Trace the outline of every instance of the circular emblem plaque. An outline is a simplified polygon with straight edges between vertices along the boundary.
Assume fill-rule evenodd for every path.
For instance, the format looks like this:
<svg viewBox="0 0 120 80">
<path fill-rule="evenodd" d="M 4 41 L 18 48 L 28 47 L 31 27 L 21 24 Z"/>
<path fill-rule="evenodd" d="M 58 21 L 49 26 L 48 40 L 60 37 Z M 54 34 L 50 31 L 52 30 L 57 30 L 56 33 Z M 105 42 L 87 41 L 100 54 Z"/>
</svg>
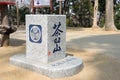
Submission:
<svg viewBox="0 0 120 80">
<path fill-rule="evenodd" d="M 36 43 L 40 41 L 41 39 L 42 34 L 40 29 L 39 26 L 32 26 L 30 29 L 30 37 L 32 42 L 36 42 Z"/>
</svg>

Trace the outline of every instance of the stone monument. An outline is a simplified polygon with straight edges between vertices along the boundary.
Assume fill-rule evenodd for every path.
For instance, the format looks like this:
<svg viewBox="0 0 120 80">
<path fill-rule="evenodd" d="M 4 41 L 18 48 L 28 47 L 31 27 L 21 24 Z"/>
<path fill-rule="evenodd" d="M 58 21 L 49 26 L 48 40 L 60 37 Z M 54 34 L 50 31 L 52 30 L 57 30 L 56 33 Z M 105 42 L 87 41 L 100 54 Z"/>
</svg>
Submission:
<svg viewBox="0 0 120 80">
<path fill-rule="evenodd" d="M 10 63 L 18 66 L 32 70 L 40 73 L 52 78 L 59 78 L 64 77 L 71 76 L 80 72 L 83 66 L 82 60 L 73 56 L 66 56 L 65 52 L 66 52 L 66 16 L 64 15 L 27 15 L 26 18 L 26 54 L 23 53 L 15 55 L 14 56 L 10 58 Z"/>
<path fill-rule="evenodd" d="M 1 47 L 9 46 L 9 41 L 10 43 L 9 39 L 10 41 L 10 34 L 15 32 L 17 29 L 15 26 L 11 25 L 12 21 L 11 20 L 10 14 L 8 13 L 10 8 L 10 5 L 15 5 L 15 0 L 0 0 L 0 32 L 1 36 L 1 40 L 0 44 L 1 42 Z M 8 6 L 9 4 L 9 8 Z"/>
</svg>

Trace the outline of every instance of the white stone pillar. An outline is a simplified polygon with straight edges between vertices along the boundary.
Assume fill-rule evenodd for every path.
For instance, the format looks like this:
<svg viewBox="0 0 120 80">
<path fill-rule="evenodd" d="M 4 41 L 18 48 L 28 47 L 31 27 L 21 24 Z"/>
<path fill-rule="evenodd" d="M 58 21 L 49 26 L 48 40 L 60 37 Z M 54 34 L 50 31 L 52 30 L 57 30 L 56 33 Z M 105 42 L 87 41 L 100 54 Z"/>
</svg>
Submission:
<svg viewBox="0 0 120 80">
<path fill-rule="evenodd" d="M 26 57 L 34 60 L 39 61 L 43 63 L 47 63 L 53 61 L 54 61 L 65 58 L 66 44 L 66 16 L 64 15 L 27 15 L 26 18 L 26 35 L 27 33 L 26 38 L 26 53 L 27 53 Z"/>
</svg>

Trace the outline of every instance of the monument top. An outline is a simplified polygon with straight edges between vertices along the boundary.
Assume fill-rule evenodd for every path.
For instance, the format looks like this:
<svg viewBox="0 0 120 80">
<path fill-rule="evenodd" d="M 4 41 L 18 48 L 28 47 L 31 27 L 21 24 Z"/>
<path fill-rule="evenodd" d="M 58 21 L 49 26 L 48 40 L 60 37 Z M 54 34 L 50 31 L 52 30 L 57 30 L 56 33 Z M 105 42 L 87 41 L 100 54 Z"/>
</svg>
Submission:
<svg viewBox="0 0 120 80">
<path fill-rule="evenodd" d="M 0 4 L 15 4 L 15 0 L 0 0 Z"/>
</svg>

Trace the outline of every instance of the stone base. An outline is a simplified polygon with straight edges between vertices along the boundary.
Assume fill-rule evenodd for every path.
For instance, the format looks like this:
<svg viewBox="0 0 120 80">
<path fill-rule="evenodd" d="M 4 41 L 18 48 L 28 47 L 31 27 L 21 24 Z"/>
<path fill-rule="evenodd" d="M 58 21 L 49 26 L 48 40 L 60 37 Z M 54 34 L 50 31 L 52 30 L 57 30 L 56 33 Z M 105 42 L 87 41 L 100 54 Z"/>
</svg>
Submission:
<svg viewBox="0 0 120 80">
<path fill-rule="evenodd" d="M 72 57 L 74 56 L 69 56 L 61 60 L 46 64 L 41 64 L 43 63 L 38 62 L 28 59 L 27 59 L 25 54 L 18 54 L 16 55 L 11 57 L 10 59 L 10 63 L 14 65 L 19 66 L 24 68 L 29 69 L 42 74 L 52 78 L 59 78 L 66 77 L 74 75 L 78 73 L 82 70 L 83 66 L 82 60 L 78 58 Z"/>
</svg>

